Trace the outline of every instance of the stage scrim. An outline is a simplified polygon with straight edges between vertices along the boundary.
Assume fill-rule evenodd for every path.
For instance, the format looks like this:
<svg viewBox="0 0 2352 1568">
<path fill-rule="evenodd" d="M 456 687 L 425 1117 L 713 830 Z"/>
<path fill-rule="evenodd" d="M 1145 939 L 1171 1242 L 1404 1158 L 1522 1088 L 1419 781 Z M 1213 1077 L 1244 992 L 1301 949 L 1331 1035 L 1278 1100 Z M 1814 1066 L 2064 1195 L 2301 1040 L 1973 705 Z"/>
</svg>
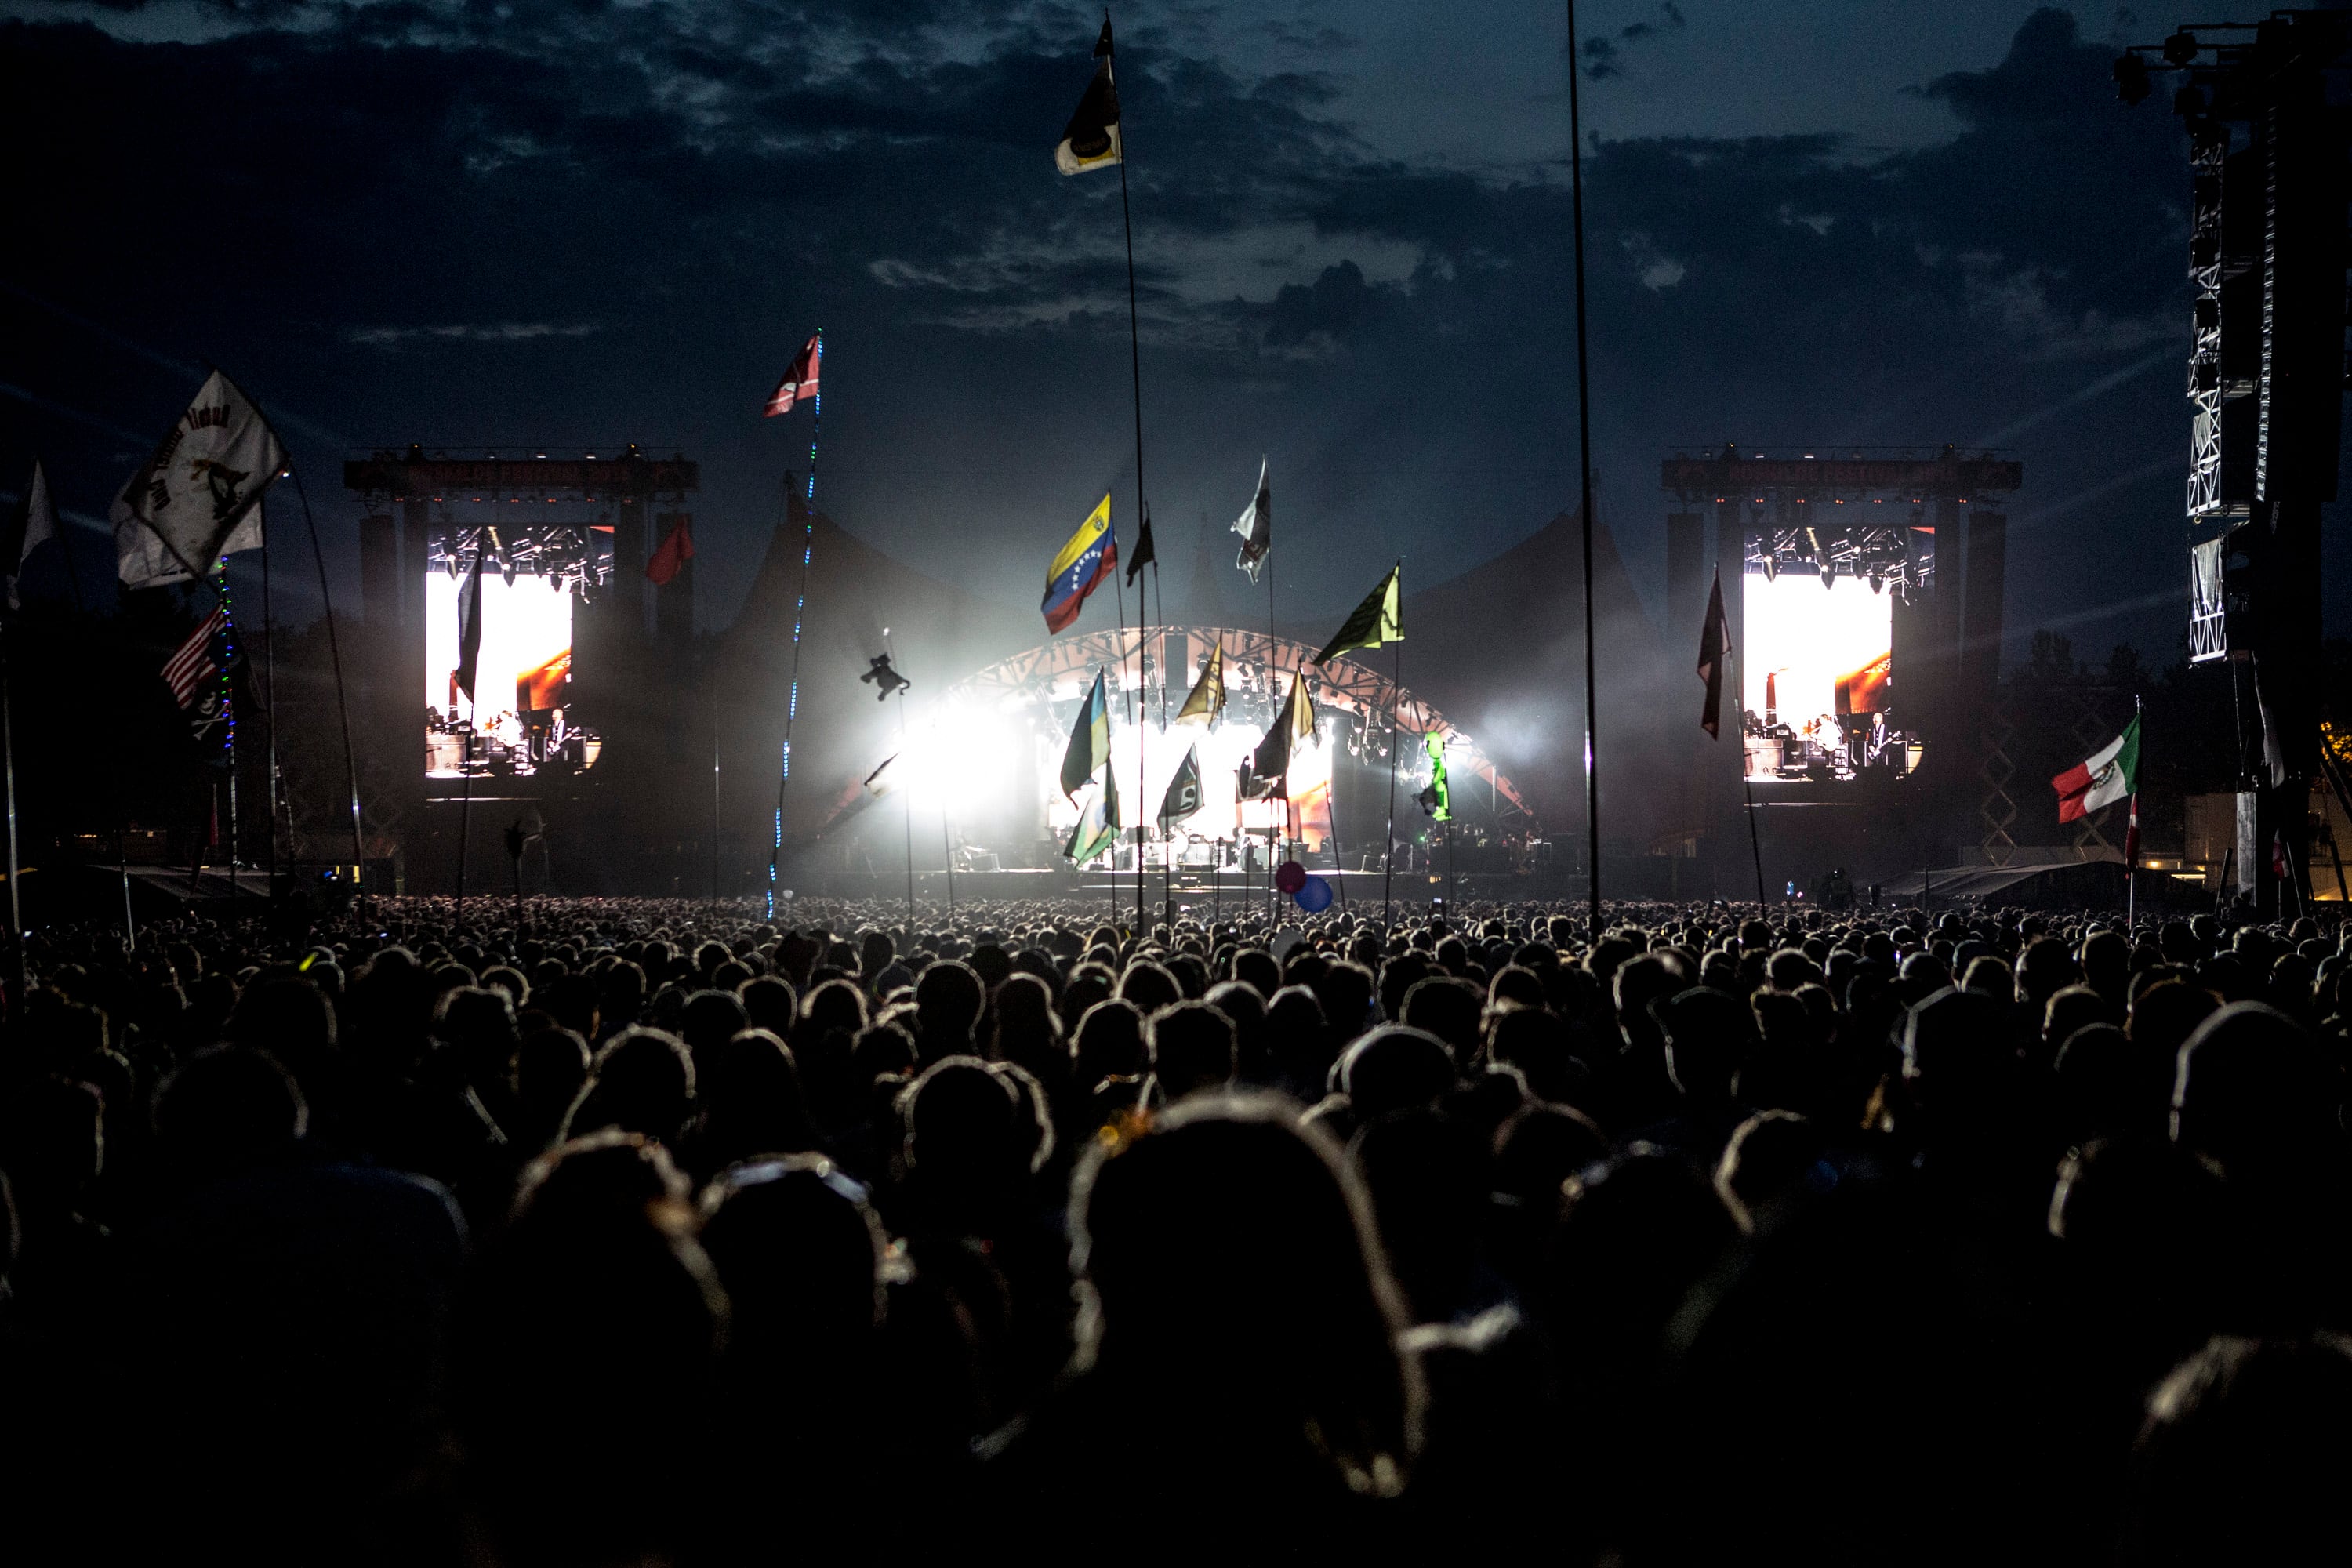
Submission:
<svg viewBox="0 0 2352 1568">
<path fill-rule="evenodd" d="M 1230 863 L 1244 840 L 1286 837 L 1318 864 L 1338 857 L 1352 870 L 1377 865 L 1382 850 L 1391 708 L 1395 710 L 1402 755 L 1395 790 L 1399 841 L 1425 845 L 1430 821 L 1413 798 L 1430 777 L 1423 734 L 1443 736 L 1461 834 L 1491 845 L 1496 857 L 1523 857 L 1541 842 L 1541 829 L 1517 789 L 1475 743 L 1431 706 L 1350 656 L 1308 673 L 1317 731 L 1293 753 L 1288 802 L 1239 800 L 1237 770 L 1261 740 L 1295 671 L 1312 661 L 1312 647 L 1232 627 L 1117 629 L 1065 637 L 991 665 L 934 694 L 910 697 L 909 733 L 881 747 L 858 778 L 887 757 L 923 837 L 952 836 L 963 856 L 1009 867 L 1054 861 L 1089 793 L 1066 799 L 1055 782 L 1072 722 L 1099 668 L 1105 672 L 1111 706 L 1111 762 L 1127 830 L 1118 863 L 1132 867 L 1136 826 L 1152 827 L 1144 858 L 1157 867 L 1171 845 L 1181 864 Z M 1168 725 L 1218 642 L 1224 647 L 1228 707 L 1219 726 Z M 1198 748 L 1203 806 L 1163 841 L 1154 818 L 1171 780 L 1192 748 Z M 857 780 L 844 788 L 828 832 L 845 827 L 872 803 Z M 896 794 L 868 823 L 897 821 Z M 1136 722 L 1146 727 L 1139 759 Z"/>
</svg>

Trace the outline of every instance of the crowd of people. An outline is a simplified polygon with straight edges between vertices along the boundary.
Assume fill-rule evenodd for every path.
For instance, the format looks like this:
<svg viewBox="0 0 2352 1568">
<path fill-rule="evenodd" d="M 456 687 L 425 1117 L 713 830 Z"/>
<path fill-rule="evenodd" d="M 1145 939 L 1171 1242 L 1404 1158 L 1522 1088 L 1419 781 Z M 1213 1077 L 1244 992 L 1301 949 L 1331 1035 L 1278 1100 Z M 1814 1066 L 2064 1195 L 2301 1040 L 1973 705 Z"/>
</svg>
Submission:
<svg viewBox="0 0 2352 1568">
<path fill-rule="evenodd" d="M 2352 1286 L 2342 1079 L 2352 1037 L 2352 927 L 2017 914 L 1622 905 L 1593 931 L 1580 906 L 1475 905 L 1406 918 L 1160 910 L 1147 930 L 1073 900 L 926 910 L 797 901 L 782 911 L 625 900 L 478 905 L 381 899 L 303 933 L 192 916 L 142 929 L 37 931 L 7 987 L 0 1082 L 0 1508 L 12 1560 L 679 1566 L 949 1551 L 1013 1558 L 1375 1562 L 1515 1552 L 1564 1563 L 1718 1563 L 1765 1552 L 1837 1562 L 2284 1562 L 2337 1551 L 2336 1492 L 2352 1459 Z"/>
</svg>

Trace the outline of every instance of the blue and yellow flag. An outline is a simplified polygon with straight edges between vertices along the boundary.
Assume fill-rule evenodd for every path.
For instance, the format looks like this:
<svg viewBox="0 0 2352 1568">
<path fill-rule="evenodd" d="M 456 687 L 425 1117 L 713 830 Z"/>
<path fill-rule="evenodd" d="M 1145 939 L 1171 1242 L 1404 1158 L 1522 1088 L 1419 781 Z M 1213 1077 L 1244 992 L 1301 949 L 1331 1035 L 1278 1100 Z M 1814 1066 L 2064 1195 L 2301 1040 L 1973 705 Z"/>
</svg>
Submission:
<svg viewBox="0 0 2352 1568">
<path fill-rule="evenodd" d="M 1109 759 L 1109 719 L 1104 675 L 1099 669 L 1089 695 L 1079 710 L 1060 769 L 1059 782 L 1066 798 L 1075 800 L 1076 794 Z"/>
<path fill-rule="evenodd" d="M 1106 772 L 1102 790 L 1087 804 L 1065 847 L 1065 856 L 1076 864 L 1083 864 L 1116 846 L 1121 830 L 1120 810 L 1114 773 Z"/>
<path fill-rule="evenodd" d="M 1049 568 L 1041 607 L 1049 634 L 1059 634 L 1075 621 L 1086 598 L 1115 570 L 1118 557 L 1111 523 L 1110 497 L 1108 493 L 1057 553 Z"/>
</svg>

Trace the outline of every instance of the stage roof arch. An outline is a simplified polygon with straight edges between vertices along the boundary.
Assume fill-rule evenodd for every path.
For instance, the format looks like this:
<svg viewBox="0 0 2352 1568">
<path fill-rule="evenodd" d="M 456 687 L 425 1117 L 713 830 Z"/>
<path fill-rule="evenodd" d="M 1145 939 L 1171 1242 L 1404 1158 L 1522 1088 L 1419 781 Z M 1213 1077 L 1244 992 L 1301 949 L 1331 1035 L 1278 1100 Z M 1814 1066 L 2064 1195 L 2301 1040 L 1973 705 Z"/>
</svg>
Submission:
<svg viewBox="0 0 2352 1568">
<path fill-rule="evenodd" d="M 1360 659 L 1375 657 L 1359 652 L 1311 668 L 1315 648 L 1293 640 L 1237 628 L 1189 626 L 1150 627 L 1151 701 L 1160 700 L 1160 669 L 1167 668 L 1166 701 L 1171 713 L 1196 678 L 1212 647 L 1222 642 L 1225 654 L 1229 699 L 1269 710 L 1294 670 L 1308 668 L 1310 697 L 1318 707 L 1347 711 L 1369 725 L 1384 724 L 1392 710 L 1401 731 L 1417 735 L 1435 731 L 1445 738 L 1449 769 L 1458 777 L 1466 773 L 1488 785 L 1496 816 L 1540 827 L 1520 793 L 1477 743 L 1434 708 Z M 1084 693 L 1098 668 L 1105 669 L 1117 714 L 1126 693 L 1139 686 L 1147 632 L 1129 627 L 1065 636 L 995 662 L 946 689 L 941 700 L 1073 702 Z"/>
</svg>

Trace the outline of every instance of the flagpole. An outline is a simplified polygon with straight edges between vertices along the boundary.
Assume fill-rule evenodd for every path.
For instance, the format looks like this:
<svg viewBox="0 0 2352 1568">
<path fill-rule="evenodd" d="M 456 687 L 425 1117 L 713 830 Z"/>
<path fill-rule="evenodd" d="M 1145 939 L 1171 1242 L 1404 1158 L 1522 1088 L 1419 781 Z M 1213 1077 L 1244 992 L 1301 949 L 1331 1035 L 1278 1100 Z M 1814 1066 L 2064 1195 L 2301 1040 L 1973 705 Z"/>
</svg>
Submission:
<svg viewBox="0 0 2352 1568">
<path fill-rule="evenodd" d="M 911 816 L 912 789 L 902 789 L 902 797 L 907 879 L 908 923 L 910 942 L 914 933 L 915 915 L 915 882 L 913 864 Z M 908 731 L 904 705 L 906 685 L 900 684 L 897 692 L 902 740 L 900 755 L 907 750 Z"/>
<path fill-rule="evenodd" d="M 1601 916 L 1597 777 L 1595 645 L 1593 585 L 1593 489 L 1591 457 L 1588 331 L 1581 179 L 1581 146 L 1574 0 L 1565 0 L 1568 42 L 1569 101 L 1571 135 L 1571 171 L 1582 559 L 1582 592 L 1585 656 L 1585 700 L 1584 727 L 1588 835 L 1588 887 L 1591 939 L 1599 939 Z"/>
<path fill-rule="evenodd" d="M 263 617 L 265 711 L 268 731 L 267 770 L 268 822 L 268 881 L 266 896 L 274 899 L 278 891 L 279 867 L 278 844 L 278 818 L 280 786 L 278 740 L 275 686 L 273 597 L 266 501 L 256 501 L 257 526 L 260 535 Z"/>
<path fill-rule="evenodd" d="M 232 910 L 237 888 L 238 802 L 236 763 L 234 672 L 236 628 L 230 605 L 225 563 L 218 569 L 223 621 L 226 668 L 220 675 L 223 691 L 222 709 L 226 731 L 223 745 L 227 756 L 227 788 L 229 806 L 229 823 L 226 845 Z"/>
<path fill-rule="evenodd" d="M 813 336 L 815 348 L 811 377 L 819 384 L 812 395 L 812 431 L 803 510 L 803 563 L 796 603 L 793 641 L 793 661 L 784 734 L 781 752 L 779 782 L 773 821 L 773 834 L 766 894 L 766 916 L 772 921 L 774 917 L 782 837 L 782 818 L 786 789 L 790 774 L 792 737 L 796 710 L 805 605 L 814 543 L 814 499 L 821 429 L 823 333 L 821 327 Z M 785 486 L 788 517 L 792 471 L 787 468 Z"/>
<path fill-rule="evenodd" d="M 16 991 L 12 1002 L 16 1009 L 24 1005 L 28 989 L 28 964 L 24 941 L 25 931 L 21 906 L 17 809 L 13 741 L 13 687 L 5 647 L 12 638 L 15 618 L 12 615 L 0 624 L 0 752 L 5 752 L 8 894 L 11 917 L 10 939 L 16 957 Z"/>
<path fill-rule="evenodd" d="M 1742 780 L 1746 799 L 1746 813 L 1751 841 L 1751 853 L 1754 864 L 1757 892 L 1760 913 L 1765 904 L 1765 890 L 1760 861 L 1760 845 L 1758 834 L 1755 803 L 1752 791 L 1752 784 L 1748 777 L 1745 763 L 1744 732 L 1742 745 Z"/>
<path fill-rule="evenodd" d="M 1401 636 L 1393 644 L 1391 718 L 1390 765 L 1388 772 L 1388 804 L 1383 858 L 1383 930 L 1385 934 L 1392 921 L 1391 900 L 1395 841 L 1393 829 L 1397 772 L 1399 761 L 1399 714 L 1402 691 L 1401 680 L 1402 639 Z M 1397 568 L 1400 574 L 1400 605 L 1402 555 L 1397 558 Z"/>
<path fill-rule="evenodd" d="M 127 870 L 127 807 L 119 776 L 111 780 L 118 831 L 118 868 L 125 910 L 127 946 L 135 951 L 136 936 Z M 63 556 L 77 612 L 85 616 L 89 613 L 78 569 L 74 565 L 69 542 L 61 532 L 56 541 Z M 265 582 L 265 615 L 268 603 L 267 549 L 266 519 L 262 523 L 264 545 Z M 271 689 L 273 747 L 275 728 L 274 682 Z M 257 513 L 261 503 L 257 500 Z"/>
<path fill-rule="evenodd" d="M 1147 519 L 1140 394 L 1139 331 L 1128 173 L 1129 156 L 1123 125 L 1119 131 L 1119 168 L 1123 235 L 1125 243 L 1130 322 L 1130 350 L 1138 517 L 1139 529 Z M 1145 799 L 1148 785 L 1143 774 L 1145 741 L 1137 700 L 1130 695 L 1130 718 L 1137 722 L 1139 763 L 1138 799 Z M 1137 841 L 1137 927 L 1143 924 L 1144 878 L 1143 829 L 1139 824 Z M 1143 679 L 1145 652 L 1139 642 L 1139 682 Z M 1115 73 L 1115 44 L 1108 52 L 1106 58 Z M 1141 604 L 1141 587 L 1139 584 L 1139 621 L 1145 619 Z M 1118 594 L 1123 635 L 1123 583 Z M 1115 857 L 1111 875 L 1116 882 Z M 1107 42 L 1108 23 L 1106 13 Z"/>
<path fill-rule="evenodd" d="M 719 900 L 722 817 L 722 804 L 719 742 L 720 732 L 719 697 L 718 660 L 715 649 L 706 672 L 710 684 L 711 705 L 713 722 L 712 764 L 713 792 L 713 834 L 711 850 L 711 906 L 715 914 Z"/>
<path fill-rule="evenodd" d="M 352 850 L 354 857 L 355 891 L 362 917 L 365 911 L 365 860 L 362 835 L 362 812 L 356 779 L 356 764 L 331 592 L 313 518 L 299 470 L 289 461 L 287 471 L 294 479 L 314 557 L 322 599 L 345 755 Z"/>
<path fill-rule="evenodd" d="M 473 775 L 471 768 L 474 734 L 470 729 L 461 732 L 461 771 L 463 777 L 463 793 L 461 806 L 459 857 L 457 870 L 455 925 L 462 928 L 470 840 L 469 828 Z"/>
</svg>

